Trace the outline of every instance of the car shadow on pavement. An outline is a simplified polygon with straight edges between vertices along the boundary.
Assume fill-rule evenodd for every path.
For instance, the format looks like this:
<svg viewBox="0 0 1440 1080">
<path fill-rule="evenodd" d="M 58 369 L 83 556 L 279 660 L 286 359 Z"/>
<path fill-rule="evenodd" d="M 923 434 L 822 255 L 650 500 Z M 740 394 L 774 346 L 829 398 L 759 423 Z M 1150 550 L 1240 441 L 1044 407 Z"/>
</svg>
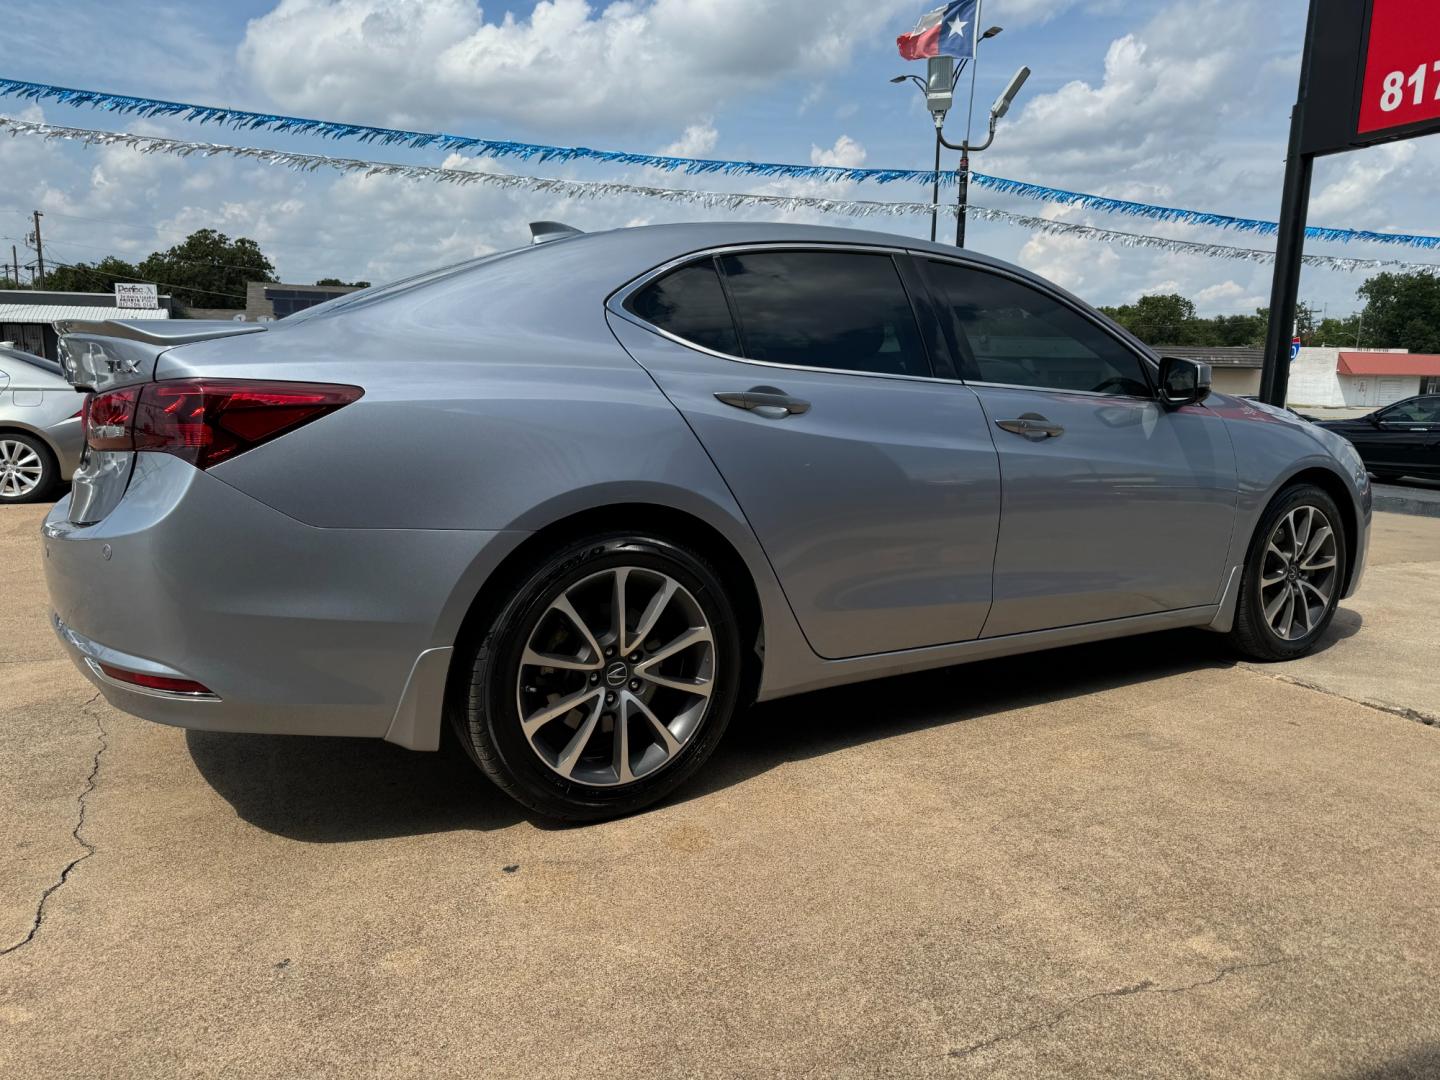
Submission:
<svg viewBox="0 0 1440 1080">
<path fill-rule="evenodd" d="M 232 806 L 239 817 L 266 831 L 296 840 L 321 843 L 360 841 L 465 829 L 486 831 L 509 826 L 526 819 L 526 811 L 489 782 L 450 738 L 444 739 L 439 753 L 418 753 L 375 739 L 249 735 L 188 730 L 186 744 L 200 775 Z"/>
<path fill-rule="evenodd" d="M 1234 667 L 1240 660 L 1223 636 L 1196 630 L 1178 630 L 1005 658 L 835 688 L 759 705 L 737 718 L 715 757 L 699 777 L 676 797 L 682 800 L 734 785 L 785 762 L 812 757 L 922 729 L 1091 694 L 1192 671 Z M 1359 631 L 1363 617 L 1343 607 L 1312 656 L 1323 652 Z"/>
<path fill-rule="evenodd" d="M 740 783 L 788 761 L 822 755 L 912 731 L 1143 682 L 1185 672 L 1234 666 L 1236 658 L 1223 637 L 1201 631 L 1180 630 L 971 664 L 826 690 L 759 705 L 737 716 L 714 758 L 668 804 L 681 802 Z M 546 829 L 554 824 L 528 813 L 489 783 L 448 735 L 439 753 L 415 753 L 379 740 L 230 734 L 191 730 L 186 733 L 187 747 L 201 776 L 248 822 L 274 834 L 311 843 L 348 842 L 462 829 L 493 830 L 525 821 Z M 1362 623 L 1359 614 L 1342 609 L 1318 652 L 1355 633 Z"/>
<path fill-rule="evenodd" d="M 1433 1080 L 1440 1077 L 1440 1043 L 1425 1043 L 1412 1048 L 1402 1055 L 1372 1066 L 1366 1066 L 1354 1072 L 1338 1074 L 1344 1080 Z"/>
</svg>

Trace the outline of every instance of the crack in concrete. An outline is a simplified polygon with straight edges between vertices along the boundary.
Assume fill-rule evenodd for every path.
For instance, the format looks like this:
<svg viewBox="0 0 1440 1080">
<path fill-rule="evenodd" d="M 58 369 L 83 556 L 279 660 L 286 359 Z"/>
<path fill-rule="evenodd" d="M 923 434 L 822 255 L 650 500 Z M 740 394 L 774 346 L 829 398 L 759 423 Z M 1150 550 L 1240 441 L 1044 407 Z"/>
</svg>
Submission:
<svg viewBox="0 0 1440 1080">
<path fill-rule="evenodd" d="M 102 757 L 108 747 L 108 735 L 97 713 L 94 717 L 99 737 L 99 744 L 94 753 L 91 767 L 84 788 L 77 797 L 78 815 L 76 823 L 72 830 L 72 837 L 84 850 L 64 867 L 56 880 L 46 887 L 38 899 L 30 927 L 24 937 L 10 945 L 0 948 L 0 956 L 6 956 L 19 950 L 31 943 L 37 935 L 44 921 L 48 901 L 65 884 L 76 867 L 96 853 L 96 847 L 81 834 L 86 820 L 87 798 L 95 790 Z M 86 710 L 101 698 L 98 692 L 80 708 Z"/>
<path fill-rule="evenodd" d="M 1290 685 L 1309 690 L 1350 703 L 1413 721 L 1426 726 L 1440 727 L 1440 717 L 1420 710 L 1378 701 L 1350 697 L 1332 690 L 1322 685 L 1292 676 L 1273 673 L 1247 664 L 1242 666 L 1248 671 Z"/>
<path fill-rule="evenodd" d="M 1217 983 L 1229 976 L 1243 971 L 1254 970 L 1291 962 L 1293 958 L 1283 957 L 1271 960 L 1224 966 L 1212 977 L 1179 987 L 1162 987 L 1149 980 L 1087 995 L 1047 1018 L 1024 1025 L 1009 1032 L 1002 1033 L 965 1047 L 948 1051 L 951 1057 L 967 1057 L 1001 1043 L 1020 1038 L 1034 1031 L 1053 1028 L 1086 1005 L 1097 1000 L 1145 994 L 1175 994 L 1187 992 Z"/>
</svg>

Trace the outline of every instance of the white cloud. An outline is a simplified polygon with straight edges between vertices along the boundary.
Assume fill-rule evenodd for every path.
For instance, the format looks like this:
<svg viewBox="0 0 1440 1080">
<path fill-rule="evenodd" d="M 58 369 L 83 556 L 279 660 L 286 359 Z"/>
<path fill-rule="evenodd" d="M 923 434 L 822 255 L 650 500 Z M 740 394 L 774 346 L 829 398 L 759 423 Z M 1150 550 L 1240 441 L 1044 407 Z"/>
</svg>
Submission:
<svg viewBox="0 0 1440 1080">
<path fill-rule="evenodd" d="M 863 166 L 867 156 L 864 146 L 846 134 L 841 134 L 829 150 L 812 144 L 810 158 L 812 164 L 817 165 L 856 168 Z"/>
<path fill-rule="evenodd" d="M 719 133 L 711 121 L 707 120 L 702 122 L 688 125 L 679 139 L 662 148 L 659 153 L 663 155 L 695 158 L 707 156 L 713 152 L 718 142 Z"/>
<path fill-rule="evenodd" d="M 273 11 L 250 23 L 239 54 L 242 65 L 261 88 L 284 107 L 305 113 L 399 124 L 481 118 L 569 131 L 634 129 L 682 119 L 790 77 L 823 74 L 847 63 L 856 43 L 872 39 L 910 0 L 832 0 L 824 5 L 775 3 L 765 0 L 618 0 L 600 9 L 580 0 L 541 0 L 527 19 L 508 13 L 492 22 L 472 0 L 283 0 Z"/>
<path fill-rule="evenodd" d="M 1246 294 L 1245 288 L 1233 280 L 1227 280 L 1199 290 L 1191 297 L 1198 307 L 1208 308 L 1229 306 Z"/>
<path fill-rule="evenodd" d="M 1320 219 L 1328 217 L 1335 220 L 1358 221 L 1362 215 L 1368 221 L 1376 208 L 1374 194 L 1393 174 L 1401 181 L 1418 154 L 1416 143 L 1403 142 L 1379 146 L 1362 155 L 1353 155 L 1346 160 L 1343 174 L 1312 195 L 1310 206 L 1311 219 L 1319 224 L 1327 224 Z"/>
</svg>

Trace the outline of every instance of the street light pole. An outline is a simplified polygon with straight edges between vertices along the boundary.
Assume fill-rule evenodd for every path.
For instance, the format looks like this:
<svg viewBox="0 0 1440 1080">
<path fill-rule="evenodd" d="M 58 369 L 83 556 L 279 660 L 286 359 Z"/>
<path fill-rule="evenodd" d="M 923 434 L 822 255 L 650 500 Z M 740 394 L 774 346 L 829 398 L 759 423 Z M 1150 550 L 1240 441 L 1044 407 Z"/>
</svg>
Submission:
<svg viewBox="0 0 1440 1080">
<path fill-rule="evenodd" d="M 933 243 L 937 237 L 938 210 L 939 196 L 939 178 L 942 144 L 941 145 L 940 125 L 936 124 L 936 130 L 932 190 L 930 239 Z"/>
<path fill-rule="evenodd" d="M 963 57 L 958 60 L 947 56 L 931 57 L 925 81 L 914 75 L 901 75 L 891 78 L 892 83 L 913 82 L 924 95 L 935 126 L 935 149 L 932 187 L 930 240 L 937 240 L 940 183 L 939 178 L 942 146 L 961 150 L 962 154 L 957 174 L 958 202 L 956 246 L 964 247 L 966 227 L 965 210 L 967 205 L 970 168 L 969 154 L 972 149 L 978 151 L 988 147 L 994 136 L 994 124 L 1009 108 L 1009 100 L 1004 101 L 1003 109 L 999 100 L 992 109 L 990 138 L 981 146 L 971 147 L 968 140 L 961 144 L 951 144 L 943 138 L 943 127 L 946 116 L 953 102 L 954 89 L 967 64 L 972 65 L 971 99 L 973 107 L 975 57 Z M 990 39 L 1003 32 L 1003 27 L 991 26 L 976 41 L 977 56 L 979 43 Z M 1007 92 L 1011 99 L 1029 74 L 1029 69 L 1025 67 Z"/>
<path fill-rule="evenodd" d="M 969 169 L 969 155 L 989 148 L 995 138 L 998 121 L 1007 114 L 1015 98 L 1031 74 L 1028 66 L 1022 66 L 1012 78 L 1006 88 L 991 106 L 987 137 L 983 143 L 972 145 L 967 137 L 962 143 L 952 143 L 944 138 L 943 133 L 937 125 L 937 132 L 943 145 L 950 149 L 959 150 L 962 154 L 958 179 L 957 234 L 957 246 L 963 247 L 965 240 L 965 226 L 968 203 Z"/>
<path fill-rule="evenodd" d="M 901 75 L 893 77 L 889 82 L 897 84 L 907 81 L 913 82 L 925 98 L 927 106 L 935 123 L 936 135 L 932 186 L 930 238 L 933 242 L 937 238 L 941 147 L 940 127 L 953 99 L 953 89 L 964 63 L 957 68 L 952 57 L 930 57 L 926 80 L 913 75 Z"/>
</svg>

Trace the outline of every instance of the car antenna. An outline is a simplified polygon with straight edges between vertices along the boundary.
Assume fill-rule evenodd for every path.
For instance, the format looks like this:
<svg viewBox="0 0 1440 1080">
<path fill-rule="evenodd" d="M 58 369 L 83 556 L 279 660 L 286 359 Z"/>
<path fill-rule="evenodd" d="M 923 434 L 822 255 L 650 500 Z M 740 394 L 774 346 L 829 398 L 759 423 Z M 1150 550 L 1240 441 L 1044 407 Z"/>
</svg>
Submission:
<svg viewBox="0 0 1440 1080">
<path fill-rule="evenodd" d="M 563 223 L 552 221 L 536 221 L 528 224 L 532 235 L 532 244 L 540 244 L 572 236 L 583 235 L 583 231 Z"/>
</svg>

